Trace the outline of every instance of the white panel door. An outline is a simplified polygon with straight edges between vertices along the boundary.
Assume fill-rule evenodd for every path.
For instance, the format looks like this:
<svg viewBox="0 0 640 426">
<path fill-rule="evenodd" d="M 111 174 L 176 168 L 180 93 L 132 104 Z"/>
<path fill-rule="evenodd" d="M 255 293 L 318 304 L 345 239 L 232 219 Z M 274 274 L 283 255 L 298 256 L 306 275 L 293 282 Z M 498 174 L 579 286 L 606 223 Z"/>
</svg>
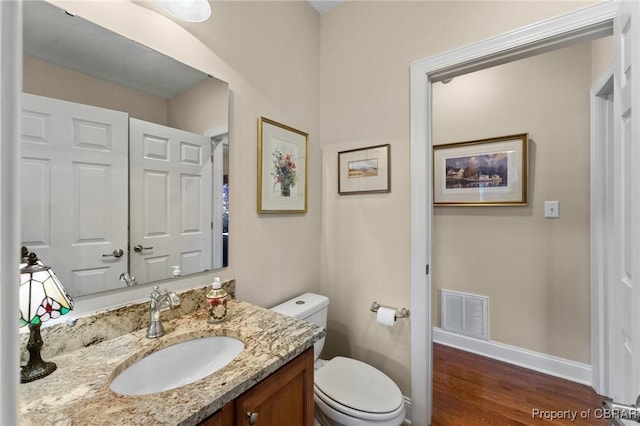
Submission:
<svg viewBox="0 0 640 426">
<path fill-rule="evenodd" d="M 640 236 L 640 204 L 639 187 L 640 175 L 638 166 L 640 159 L 640 128 L 638 118 L 640 114 L 640 40 L 640 3 L 633 1 L 624 1 L 619 3 L 619 10 L 614 22 L 614 34 L 616 46 L 616 58 L 614 68 L 614 138 L 615 142 L 614 155 L 614 217 L 615 241 L 613 273 L 614 321 L 616 331 L 612 337 L 614 347 L 614 357 L 611 361 L 615 377 L 619 378 L 618 386 L 611 390 L 612 396 L 616 401 L 628 404 L 635 402 L 640 390 L 640 254 L 639 250 Z M 632 91 L 632 83 L 636 87 Z"/>
<path fill-rule="evenodd" d="M 211 140 L 207 137 L 131 118 L 130 126 L 130 270 L 140 283 L 171 277 L 172 266 L 180 266 L 183 275 L 211 269 L 212 262 L 211 211 L 211 181 L 212 177 Z"/>
<path fill-rule="evenodd" d="M 38 254 L 44 263 L 53 267 L 70 294 L 75 297 L 120 287 L 119 275 L 127 270 L 126 258 L 128 211 L 128 117 L 126 113 L 23 93 L 21 153 L 21 189 L 22 244 Z M 123 256 L 109 256 L 118 250 L 122 250 Z"/>
</svg>

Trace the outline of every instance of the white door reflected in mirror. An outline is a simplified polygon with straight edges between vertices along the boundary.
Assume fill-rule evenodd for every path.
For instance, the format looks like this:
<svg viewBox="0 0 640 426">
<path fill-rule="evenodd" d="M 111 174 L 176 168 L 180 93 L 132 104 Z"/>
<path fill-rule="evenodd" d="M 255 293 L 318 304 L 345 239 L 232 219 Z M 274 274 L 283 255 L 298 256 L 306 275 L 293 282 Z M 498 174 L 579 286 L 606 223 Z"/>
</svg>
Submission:
<svg viewBox="0 0 640 426">
<path fill-rule="evenodd" d="M 182 276 L 227 266 L 227 230 L 222 198 L 227 193 L 228 167 L 227 151 L 212 167 L 218 167 L 211 178 L 209 154 L 214 134 L 206 133 L 211 129 L 223 129 L 228 133 L 229 93 L 228 84 L 95 24 L 44 1 L 33 0 L 23 4 L 24 34 L 23 92 L 48 98 L 48 103 L 65 102 L 77 108 L 103 110 L 123 117 L 119 124 L 98 116 L 66 116 L 54 125 L 55 115 L 64 112 L 56 106 L 52 111 L 24 111 L 22 207 L 22 243 L 54 267 L 74 298 L 111 290 L 128 288 L 126 281 L 118 278 L 127 272 L 139 285 L 172 277 L 172 266 L 180 266 Z M 166 180 L 171 189 L 155 189 L 165 171 L 152 165 L 144 183 L 155 188 L 154 192 L 128 197 L 130 187 L 128 166 L 129 160 L 128 129 L 130 117 L 198 137 L 206 135 L 207 145 L 176 140 L 170 148 L 171 158 L 191 166 L 196 155 L 204 169 L 172 167 L 183 176 Z M 146 219 L 136 222 L 149 229 L 139 229 L 128 213 L 143 210 L 136 202 L 147 199 Z M 63 140 L 52 142 L 53 133 L 73 144 L 74 156 L 56 148 Z M 132 270 L 132 257 L 145 258 L 147 271 Z M 161 142 L 144 141 L 151 159 L 161 147 Z M 172 239 L 173 253 L 163 249 L 160 240 Z M 57 176 L 62 171 L 52 164 L 66 160 L 63 179 Z M 111 256 L 118 248 L 123 250 L 123 256 Z M 142 255 L 133 250 L 138 244 L 142 247 Z M 203 242 L 194 243 L 198 234 Z M 37 141 L 44 136 L 48 141 Z"/>
</svg>

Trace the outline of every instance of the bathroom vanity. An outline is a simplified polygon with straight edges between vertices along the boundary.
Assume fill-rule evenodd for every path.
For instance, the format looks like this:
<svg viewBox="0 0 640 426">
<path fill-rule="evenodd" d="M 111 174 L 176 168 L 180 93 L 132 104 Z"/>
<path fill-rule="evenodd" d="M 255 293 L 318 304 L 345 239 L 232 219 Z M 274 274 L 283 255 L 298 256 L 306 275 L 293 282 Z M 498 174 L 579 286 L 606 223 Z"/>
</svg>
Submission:
<svg viewBox="0 0 640 426">
<path fill-rule="evenodd" d="M 325 332 L 321 327 L 285 316 L 241 301 L 230 300 L 228 319 L 220 324 L 207 324 L 207 310 L 201 309 L 177 318 L 163 321 L 166 333 L 163 337 L 152 339 L 146 337 L 144 324 L 148 319 L 142 319 L 142 329 L 44 359 L 57 363 L 58 369 L 48 377 L 19 386 L 20 410 L 20 424 L 111 425 L 135 424 L 228 426 L 233 425 L 313 425 L 313 344 L 324 336 Z M 173 389 L 145 395 L 120 395 L 110 389 L 111 381 L 133 363 L 156 351 L 175 344 L 208 336 L 230 336 L 243 342 L 244 348 L 229 364 L 201 380 Z M 65 336 L 62 330 L 56 333 L 57 339 Z"/>
<path fill-rule="evenodd" d="M 313 373 L 314 365 L 313 348 L 309 348 L 305 352 L 253 387 L 238 398 L 224 406 L 219 412 L 200 423 L 200 426 L 242 426 L 249 425 L 272 426 L 313 426 Z"/>
</svg>

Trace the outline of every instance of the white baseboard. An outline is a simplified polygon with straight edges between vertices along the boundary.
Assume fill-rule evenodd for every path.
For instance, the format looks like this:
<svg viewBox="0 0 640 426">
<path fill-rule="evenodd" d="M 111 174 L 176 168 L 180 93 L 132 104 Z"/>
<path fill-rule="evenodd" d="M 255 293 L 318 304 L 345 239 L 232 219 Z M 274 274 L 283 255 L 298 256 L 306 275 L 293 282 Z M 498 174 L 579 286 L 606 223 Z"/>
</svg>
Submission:
<svg viewBox="0 0 640 426">
<path fill-rule="evenodd" d="M 564 379 L 590 386 L 592 385 L 591 365 L 589 365 L 529 350 L 496 342 L 480 340 L 445 331 L 437 327 L 433 327 L 433 342 L 438 343 L 484 356 Z"/>
</svg>

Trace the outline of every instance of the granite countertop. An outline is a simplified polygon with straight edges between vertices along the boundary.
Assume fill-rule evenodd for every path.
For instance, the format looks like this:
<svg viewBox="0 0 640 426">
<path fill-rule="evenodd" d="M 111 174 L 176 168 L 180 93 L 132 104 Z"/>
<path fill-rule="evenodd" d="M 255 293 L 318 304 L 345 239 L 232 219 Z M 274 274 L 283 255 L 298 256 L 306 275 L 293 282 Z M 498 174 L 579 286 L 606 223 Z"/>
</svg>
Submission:
<svg viewBox="0 0 640 426">
<path fill-rule="evenodd" d="M 54 373 L 40 380 L 19 385 L 20 413 L 19 424 L 30 425 L 50 424 L 55 425 L 195 425 L 272 373 L 311 346 L 325 334 L 323 328 L 237 300 L 228 301 L 228 318 L 222 324 L 208 324 L 205 309 L 163 323 L 166 333 L 162 338 L 146 339 L 146 328 L 84 348 L 65 353 L 46 360 L 55 362 L 58 367 Z M 109 387 L 111 380 L 127 367 L 151 352 L 186 340 L 212 335 L 220 335 L 234 337 L 242 341 L 246 347 L 231 363 L 204 379 L 172 390 L 142 396 L 124 396 L 114 393 Z"/>
</svg>

